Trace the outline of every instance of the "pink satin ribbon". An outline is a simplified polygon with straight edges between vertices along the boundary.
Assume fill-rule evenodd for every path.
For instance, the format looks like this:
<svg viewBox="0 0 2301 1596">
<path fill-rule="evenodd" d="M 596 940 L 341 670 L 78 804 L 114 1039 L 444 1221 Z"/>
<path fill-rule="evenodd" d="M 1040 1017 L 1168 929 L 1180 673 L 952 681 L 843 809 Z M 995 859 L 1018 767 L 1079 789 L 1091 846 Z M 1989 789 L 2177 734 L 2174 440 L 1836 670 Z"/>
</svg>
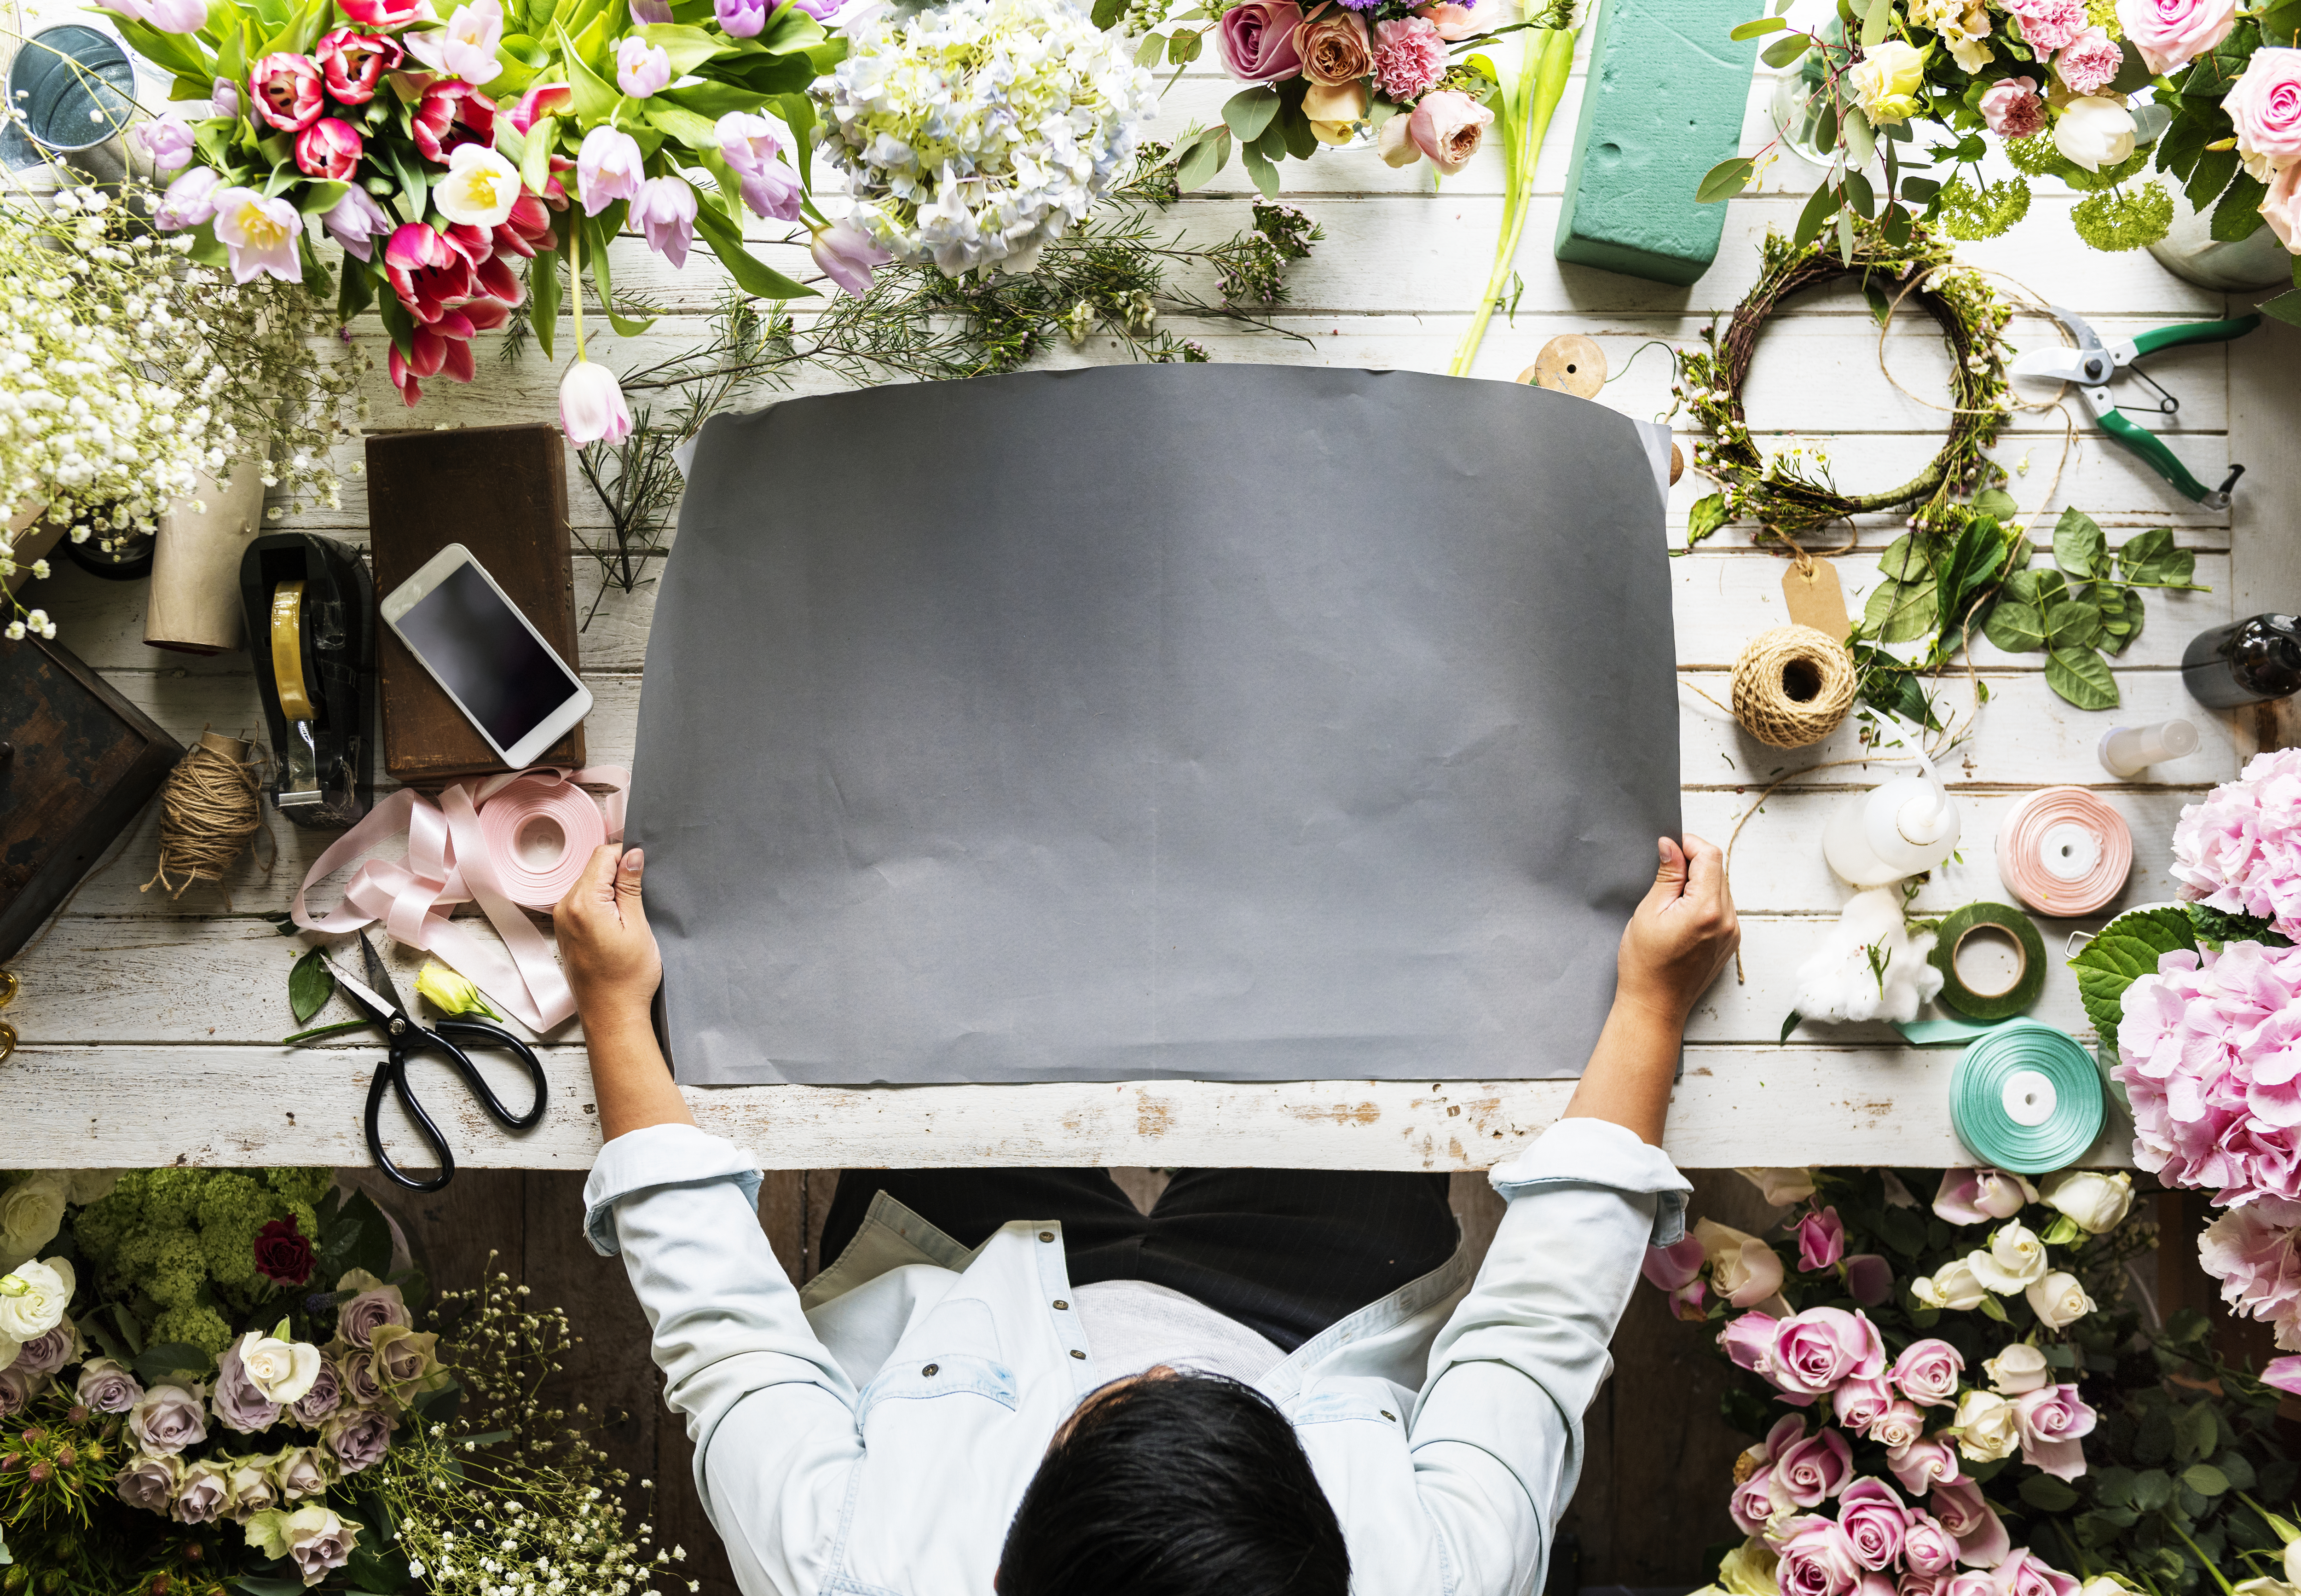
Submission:
<svg viewBox="0 0 2301 1596">
<path fill-rule="evenodd" d="M 393 792 L 315 860 L 294 900 L 291 915 L 297 927 L 328 935 L 346 935 L 380 922 L 397 941 L 439 956 L 535 1032 L 548 1032 L 565 1023 L 574 1012 L 573 998 L 549 943 L 507 890 L 487 834 L 516 838 L 531 812 L 548 813 L 565 823 L 568 789 L 606 788 L 604 837 L 620 840 L 629 772 L 620 767 L 593 767 L 573 773 L 541 767 L 445 788 L 436 804 L 410 789 Z M 403 859 L 362 861 L 335 908 L 314 915 L 305 900 L 315 884 L 404 833 L 408 846 Z M 498 950 L 449 918 L 454 905 L 475 901 L 503 941 Z M 564 825 L 571 852 L 586 841 Z"/>
</svg>

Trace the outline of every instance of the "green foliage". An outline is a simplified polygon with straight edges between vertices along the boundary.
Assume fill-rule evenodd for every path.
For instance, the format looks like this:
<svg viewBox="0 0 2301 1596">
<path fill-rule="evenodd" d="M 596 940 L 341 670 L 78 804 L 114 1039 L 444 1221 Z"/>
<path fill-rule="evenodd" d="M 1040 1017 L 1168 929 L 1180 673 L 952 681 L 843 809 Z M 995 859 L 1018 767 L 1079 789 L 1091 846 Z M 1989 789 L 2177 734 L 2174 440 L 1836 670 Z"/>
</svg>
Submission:
<svg viewBox="0 0 2301 1596">
<path fill-rule="evenodd" d="M 2272 948 L 2293 946 L 2291 940 L 2273 928 L 2272 921 L 2263 917 L 2230 914 L 2202 903 L 2191 902 L 2181 905 L 2190 919 L 2199 941 L 2218 947 L 2233 941 L 2253 941 Z"/>
<path fill-rule="evenodd" d="M 2155 973 L 2162 954 L 2180 949 L 2194 950 L 2198 946 L 2191 918 L 2180 908 L 2155 908 L 2131 911 L 2114 919 L 2068 963 L 2076 974 L 2086 1013 L 2105 1046 L 2114 1049 L 2124 990 L 2141 975 Z"/>
<path fill-rule="evenodd" d="M 2109 252 L 2129 251 L 2160 242 L 2168 235 L 2173 215 L 2172 197 L 2162 183 L 2152 180 L 2129 188 L 2112 188 L 2091 194 L 2071 210 L 2071 225 L 2080 239 L 2095 249 Z"/>
<path fill-rule="evenodd" d="M 2027 217 L 2033 196 L 2028 184 L 2017 178 L 1976 182 L 1961 178 L 1944 184 L 1935 199 L 1944 230 L 1960 241 L 1976 241 L 2002 235 Z"/>
<path fill-rule="evenodd" d="M 336 985 L 333 973 L 322 952 L 315 948 L 307 951 L 291 965 L 289 979 L 289 994 L 292 1015 L 299 1025 L 310 1020 L 333 996 Z"/>
</svg>

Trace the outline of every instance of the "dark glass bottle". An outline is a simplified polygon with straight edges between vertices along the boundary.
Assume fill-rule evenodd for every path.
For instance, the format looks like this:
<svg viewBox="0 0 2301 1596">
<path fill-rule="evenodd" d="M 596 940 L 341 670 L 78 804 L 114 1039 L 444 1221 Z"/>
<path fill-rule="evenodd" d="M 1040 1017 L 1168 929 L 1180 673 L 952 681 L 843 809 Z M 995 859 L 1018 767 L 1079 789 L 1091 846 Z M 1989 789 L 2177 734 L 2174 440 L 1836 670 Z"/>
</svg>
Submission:
<svg viewBox="0 0 2301 1596">
<path fill-rule="evenodd" d="M 2264 614 L 2202 632 L 2192 640 L 2185 652 L 2182 668 L 2184 684 L 2190 695 L 2205 706 L 2224 709 L 2282 698 L 2301 690 L 2301 620 L 2291 614 Z"/>
</svg>

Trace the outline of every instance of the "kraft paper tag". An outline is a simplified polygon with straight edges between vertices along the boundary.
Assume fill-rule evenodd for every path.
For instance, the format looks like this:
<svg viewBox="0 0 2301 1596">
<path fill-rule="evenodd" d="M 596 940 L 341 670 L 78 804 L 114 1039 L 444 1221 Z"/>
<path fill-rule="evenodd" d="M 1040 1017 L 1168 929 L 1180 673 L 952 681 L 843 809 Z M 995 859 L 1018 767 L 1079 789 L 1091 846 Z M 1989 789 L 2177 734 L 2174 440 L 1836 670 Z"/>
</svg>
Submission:
<svg viewBox="0 0 2301 1596">
<path fill-rule="evenodd" d="M 1828 561 L 1816 558 L 1803 572 L 1794 565 L 1783 575 L 1783 590 L 1791 622 L 1812 628 L 1836 639 L 1843 639 L 1850 631 L 1848 613 L 1837 572 Z"/>
</svg>

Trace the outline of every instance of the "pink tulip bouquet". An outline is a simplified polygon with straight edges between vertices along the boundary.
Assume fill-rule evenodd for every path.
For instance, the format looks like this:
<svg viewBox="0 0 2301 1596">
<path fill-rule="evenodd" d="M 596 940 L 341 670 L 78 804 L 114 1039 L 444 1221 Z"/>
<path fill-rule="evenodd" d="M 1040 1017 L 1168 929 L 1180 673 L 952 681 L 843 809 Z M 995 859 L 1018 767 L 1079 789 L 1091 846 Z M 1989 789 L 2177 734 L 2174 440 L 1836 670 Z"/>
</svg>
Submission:
<svg viewBox="0 0 2301 1596">
<path fill-rule="evenodd" d="M 1780 1596 L 2075 1596 L 2087 1567 L 2026 1520 L 2076 1502 L 2098 1415 L 2080 1387 L 2113 1366 L 2123 1327 L 2090 1319 L 2128 1248 L 2116 1239 L 2131 1204 L 2130 1177 L 2071 1171 L 2040 1182 L 1986 1168 L 1943 1172 L 1929 1206 L 1913 1195 L 1914 1171 L 1743 1170 L 1771 1204 L 1791 1207 L 1774 1241 L 1703 1220 L 1681 1244 L 1650 1251 L 1644 1273 L 1682 1318 L 1712 1326 L 1723 1354 L 1762 1382 L 1766 1396 L 1733 1392 L 1728 1416 L 1758 1439 L 1738 1462 L 1728 1510 L 1748 1541 L 1723 1577 L 1729 1591 L 1770 1582 Z"/>
<path fill-rule="evenodd" d="M 390 377 L 411 406 L 429 377 L 473 378 L 471 339 L 527 304 L 537 340 L 548 355 L 563 293 L 560 261 L 575 280 L 587 265 L 619 331 L 642 330 L 615 310 L 607 244 L 632 230 L 676 269 L 699 239 L 750 294 L 781 299 L 811 293 L 747 251 L 741 231 L 746 213 L 810 225 L 833 281 L 853 284 L 852 251 L 807 200 L 806 136 L 814 121 L 807 88 L 843 51 L 820 23 L 837 0 L 106 0 L 130 45 L 174 77 L 176 108 L 135 134 L 168 186 L 155 218 L 162 229 L 192 235 L 192 256 L 246 282 L 264 274 L 333 294 L 344 319 L 374 305 L 391 338 Z M 562 404 L 572 438 L 583 442 L 630 425 L 612 378 L 583 362 L 581 294 L 573 295 L 578 355 Z M 333 274 L 322 245 L 342 252 Z"/>
</svg>

